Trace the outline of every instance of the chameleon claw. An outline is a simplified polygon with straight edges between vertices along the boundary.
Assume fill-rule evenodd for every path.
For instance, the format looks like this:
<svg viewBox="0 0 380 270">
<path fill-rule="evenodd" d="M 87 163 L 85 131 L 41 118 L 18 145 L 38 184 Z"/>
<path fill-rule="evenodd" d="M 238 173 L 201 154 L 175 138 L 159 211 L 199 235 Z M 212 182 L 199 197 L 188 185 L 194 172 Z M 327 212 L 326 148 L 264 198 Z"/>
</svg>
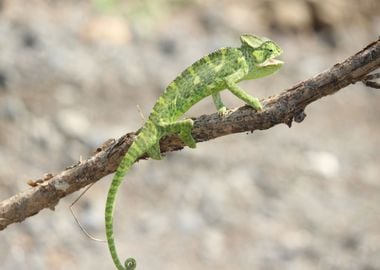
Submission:
<svg viewBox="0 0 380 270">
<path fill-rule="evenodd" d="M 227 107 L 223 107 L 219 109 L 218 112 L 219 117 L 224 118 L 231 114 L 232 111 L 226 108 Z"/>
<path fill-rule="evenodd" d="M 224 115 L 226 113 L 227 109 L 224 105 L 223 107 L 219 108 L 218 111 L 219 115 Z"/>
<path fill-rule="evenodd" d="M 259 100 L 259 99 L 252 97 L 248 105 L 250 106 L 258 112 L 262 111 L 263 109 L 263 107 Z"/>
<path fill-rule="evenodd" d="M 161 160 L 162 158 L 162 154 L 161 156 L 159 141 L 158 142 L 151 147 L 152 148 L 147 149 L 147 153 L 149 157 L 156 160 Z"/>
<path fill-rule="evenodd" d="M 194 139 L 191 135 L 191 133 L 180 133 L 179 135 L 182 140 L 186 146 L 187 146 L 191 148 L 196 148 L 196 141 Z"/>
</svg>

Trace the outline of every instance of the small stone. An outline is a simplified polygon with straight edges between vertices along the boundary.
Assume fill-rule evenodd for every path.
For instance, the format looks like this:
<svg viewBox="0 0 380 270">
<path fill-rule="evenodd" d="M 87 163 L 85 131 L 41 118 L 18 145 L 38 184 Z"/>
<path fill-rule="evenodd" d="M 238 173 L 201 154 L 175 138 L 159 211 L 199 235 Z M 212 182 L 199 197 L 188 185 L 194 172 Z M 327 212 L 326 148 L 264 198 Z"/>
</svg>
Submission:
<svg viewBox="0 0 380 270">
<path fill-rule="evenodd" d="M 90 129 L 90 122 L 86 116 L 82 113 L 78 111 L 67 109 L 59 112 L 58 117 L 58 124 L 63 131 L 67 134 L 71 136 L 77 137 L 81 137 L 80 138 L 85 136 L 89 133 Z"/>
<path fill-rule="evenodd" d="M 214 229 L 210 229 L 205 231 L 203 238 L 203 254 L 206 258 L 215 260 L 215 259 L 223 257 L 225 250 L 226 246 L 225 245 L 225 234 L 223 234 L 220 230 Z"/>
<path fill-rule="evenodd" d="M 311 168 L 315 171 L 328 178 L 335 177 L 339 174 L 340 168 L 340 164 L 338 158 L 333 154 L 329 152 L 326 152 L 323 151 L 319 152 L 309 152 L 308 155 L 308 159 L 310 162 Z"/>
<path fill-rule="evenodd" d="M 83 39 L 93 42 L 105 42 L 115 46 L 127 44 L 131 37 L 131 35 L 127 21 L 121 17 L 107 16 L 100 16 L 91 20 L 84 28 L 82 32 Z"/>
<path fill-rule="evenodd" d="M 11 96 L 10 96 L 1 101 L 0 104 L 0 118 L 3 118 L 12 122 L 18 120 L 16 119 L 20 118 L 27 113 L 27 110 L 22 100 L 18 98 Z"/>
<path fill-rule="evenodd" d="M 178 224 L 181 230 L 190 233 L 199 231 L 201 226 L 202 226 L 203 222 L 201 218 L 199 213 L 193 209 L 189 208 L 182 210 L 178 212 Z"/>
</svg>

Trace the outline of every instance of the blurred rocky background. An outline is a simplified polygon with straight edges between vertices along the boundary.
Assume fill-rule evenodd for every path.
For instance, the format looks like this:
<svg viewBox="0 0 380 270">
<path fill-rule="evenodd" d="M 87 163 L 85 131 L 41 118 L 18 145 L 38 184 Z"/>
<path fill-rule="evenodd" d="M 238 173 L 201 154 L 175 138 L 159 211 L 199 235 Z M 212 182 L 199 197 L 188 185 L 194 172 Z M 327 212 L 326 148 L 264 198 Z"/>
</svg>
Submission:
<svg viewBox="0 0 380 270">
<path fill-rule="evenodd" d="M 277 42 L 285 50 L 281 59 L 287 63 L 276 76 L 240 84 L 249 92 L 261 98 L 275 94 L 326 69 L 356 52 L 378 37 L 380 32 L 380 2 L 376 0 L 301 1 L 241 0 L 188 1 L 182 0 L 121 1 L 113 0 L 80 1 L 2 0 L 0 4 L 0 201 L 28 188 L 27 180 L 39 178 L 46 172 L 55 173 L 91 154 L 104 141 L 138 129 L 144 123 L 137 107 L 147 116 L 155 100 L 174 77 L 194 61 L 210 51 L 225 46 L 239 46 L 239 34 L 246 32 L 269 37 Z M 186 150 L 168 154 L 163 161 L 142 161 L 133 167 L 119 193 L 115 223 L 117 245 L 121 257 L 134 256 L 138 262 L 138 269 L 192 270 L 199 269 L 281 270 L 342 269 L 380 270 L 380 121 L 380 92 L 357 84 L 307 106 L 305 121 L 290 128 L 283 125 L 265 131 L 234 135 L 199 144 L 196 150 Z M 105 243 L 95 242 L 85 237 L 69 212 L 69 206 L 79 192 L 61 200 L 54 212 L 47 209 L 19 224 L 13 224 L 0 233 L 0 269 L 114 269 Z M 103 215 L 105 199 L 112 175 L 92 187 L 75 207 L 83 225 L 94 236 L 105 239 Z M 208 98 L 192 109 L 187 115 L 195 116 L 216 111 Z M 235 107 L 243 104 L 228 93 L 222 93 L 229 107 Z"/>
</svg>

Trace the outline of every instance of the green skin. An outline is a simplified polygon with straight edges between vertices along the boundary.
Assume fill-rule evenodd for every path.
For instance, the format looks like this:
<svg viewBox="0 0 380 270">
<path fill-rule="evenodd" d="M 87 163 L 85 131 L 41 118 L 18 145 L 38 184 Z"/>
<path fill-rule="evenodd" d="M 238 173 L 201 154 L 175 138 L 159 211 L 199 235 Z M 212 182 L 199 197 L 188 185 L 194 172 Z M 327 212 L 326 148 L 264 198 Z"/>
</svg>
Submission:
<svg viewBox="0 0 380 270">
<path fill-rule="evenodd" d="M 191 134 L 193 123 L 192 119 L 178 120 L 182 115 L 198 102 L 208 96 L 212 96 L 215 104 L 221 116 L 226 114 L 227 110 L 220 98 L 220 91 L 227 89 L 258 111 L 262 110 L 262 106 L 257 98 L 251 96 L 238 86 L 237 83 L 244 80 L 251 80 L 267 76 L 276 72 L 281 68 L 284 62 L 274 59 L 283 52 L 278 45 L 268 39 L 247 34 L 240 37 L 242 44 L 240 48 L 223 48 L 203 57 L 182 72 L 175 80 L 170 83 L 164 92 L 159 98 L 154 106 L 151 114 L 119 165 L 109 190 L 105 210 L 105 221 L 108 246 L 113 260 L 118 270 L 132 270 L 136 268 L 136 261 L 132 258 L 128 258 L 123 266 L 118 257 L 115 246 L 113 230 L 113 213 L 115 205 L 115 200 L 118 189 L 125 175 L 137 159 L 146 153 L 152 158 L 159 160 L 161 156 L 159 143 L 161 138 L 170 134 L 178 134 L 185 144 L 191 148 L 196 148 L 196 143 Z"/>
</svg>

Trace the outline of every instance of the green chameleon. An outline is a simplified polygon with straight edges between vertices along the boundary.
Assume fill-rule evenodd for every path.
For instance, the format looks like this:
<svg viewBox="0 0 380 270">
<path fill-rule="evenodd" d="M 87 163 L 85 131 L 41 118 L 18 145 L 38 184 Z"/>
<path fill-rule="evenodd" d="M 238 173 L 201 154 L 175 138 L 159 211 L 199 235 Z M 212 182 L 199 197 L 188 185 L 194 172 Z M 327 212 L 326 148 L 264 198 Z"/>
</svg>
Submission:
<svg viewBox="0 0 380 270">
<path fill-rule="evenodd" d="M 123 266 L 118 257 L 114 241 L 113 224 L 113 214 L 117 191 L 125 175 L 137 159 L 146 153 L 149 157 L 159 160 L 161 156 L 159 142 L 162 137 L 171 134 L 178 134 L 185 144 L 191 148 L 196 148 L 196 143 L 191 134 L 193 123 L 191 119 L 178 120 L 179 118 L 195 104 L 207 96 L 212 96 L 217 109 L 222 117 L 226 114 L 227 110 L 221 100 L 220 91 L 227 89 L 259 112 L 263 108 L 258 99 L 249 95 L 236 84 L 241 81 L 260 78 L 274 73 L 281 68 L 284 62 L 274 59 L 283 52 L 280 47 L 272 41 L 266 38 L 245 34 L 240 37 L 242 47 L 236 48 L 222 48 L 205 56 L 183 71 L 175 80 L 171 82 L 155 104 L 149 117 L 120 163 L 109 190 L 105 210 L 106 235 L 110 252 L 117 269 L 122 270 L 134 270 L 137 262 L 132 258 L 128 258 Z"/>
</svg>

